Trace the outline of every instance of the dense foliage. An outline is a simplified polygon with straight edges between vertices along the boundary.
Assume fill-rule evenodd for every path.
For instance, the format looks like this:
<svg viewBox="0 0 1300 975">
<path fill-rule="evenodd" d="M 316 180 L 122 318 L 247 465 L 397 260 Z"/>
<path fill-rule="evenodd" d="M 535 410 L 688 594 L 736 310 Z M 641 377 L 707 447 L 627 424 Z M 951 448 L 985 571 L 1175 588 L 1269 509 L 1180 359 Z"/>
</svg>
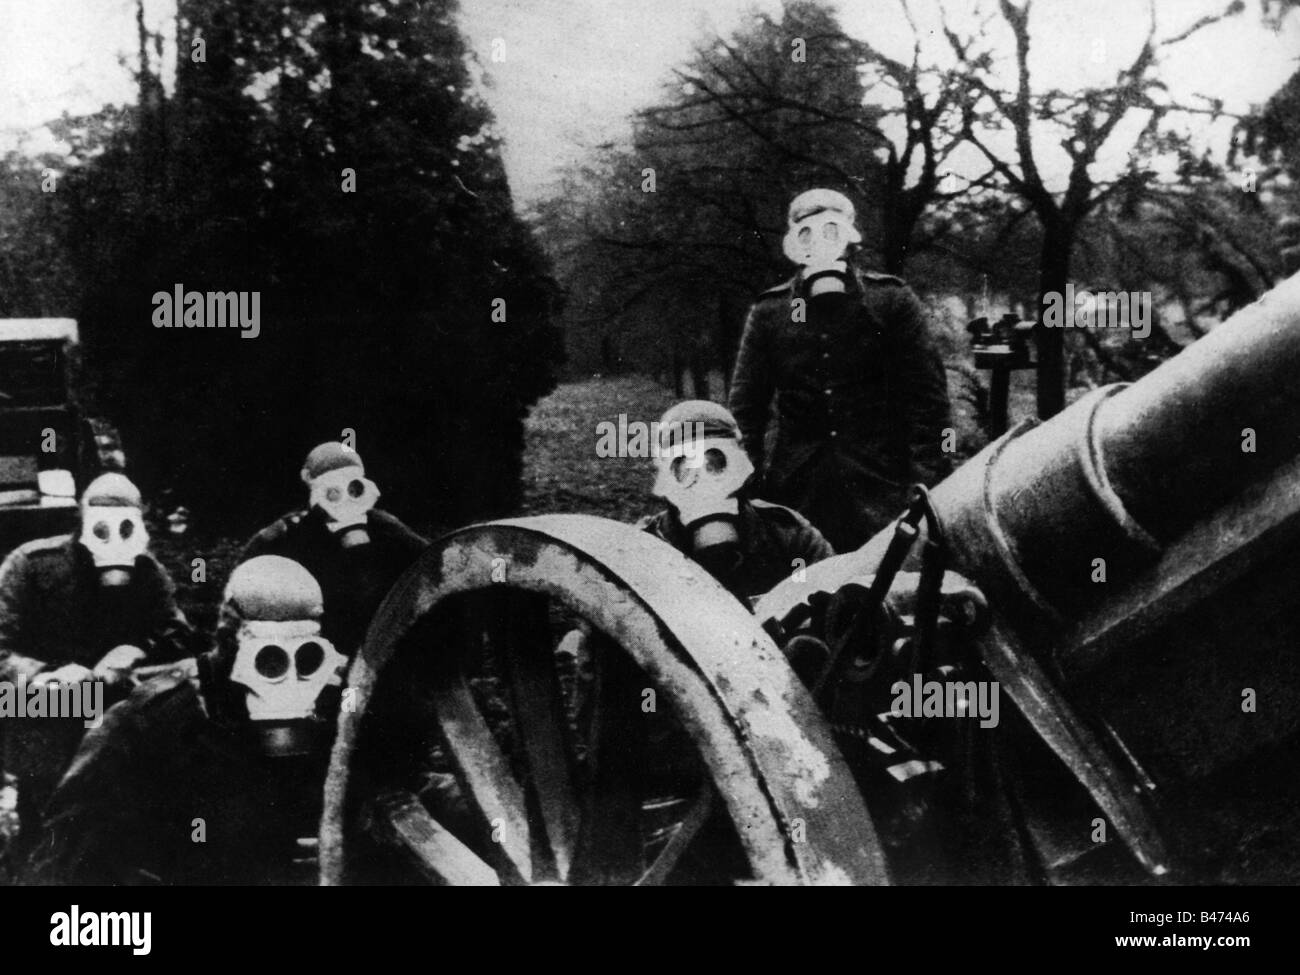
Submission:
<svg viewBox="0 0 1300 975">
<path fill-rule="evenodd" d="M 74 154 L 39 224 L 57 242 L 75 307 L 25 312 L 76 314 L 100 406 L 122 426 L 136 475 L 151 489 L 199 511 L 261 517 L 298 501 L 297 469 L 307 448 L 350 429 L 389 506 L 422 523 L 442 525 L 510 508 L 517 500 L 523 417 L 529 404 L 551 387 L 560 349 L 552 321 L 558 295 L 545 258 L 514 210 L 490 113 L 475 92 L 475 66 L 456 27 L 454 0 L 362 3 L 345 0 L 290 0 L 272 5 L 180 0 L 175 30 L 177 65 L 174 89 L 158 77 L 163 40 L 140 28 L 139 106 L 58 125 Z M 260 292 L 260 335 L 250 340 L 229 329 L 154 328 L 152 296 L 179 284 L 187 291 Z"/>
</svg>

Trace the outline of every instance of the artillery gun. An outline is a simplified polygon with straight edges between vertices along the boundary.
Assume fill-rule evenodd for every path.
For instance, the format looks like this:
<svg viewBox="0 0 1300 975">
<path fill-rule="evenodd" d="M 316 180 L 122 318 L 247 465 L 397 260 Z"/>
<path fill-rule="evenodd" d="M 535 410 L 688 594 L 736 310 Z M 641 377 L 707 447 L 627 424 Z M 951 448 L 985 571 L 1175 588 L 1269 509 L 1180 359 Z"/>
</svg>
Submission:
<svg viewBox="0 0 1300 975">
<path fill-rule="evenodd" d="M 988 446 L 863 548 L 796 573 L 748 610 L 685 557 L 634 528 L 587 516 L 556 515 L 486 523 L 452 533 L 433 545 L 388 596 L 353 667 L 330 766 L 320 840 L 324 882 L 363 882 L 377 875 L 446 884 L 734 882 L 772 884 L 883 884 L 893 882 L 1226 882 L 1295 879 L 1300 830 L 1295 764 L 1300 747 L 1300 615 L 1292 596 L 1300 571 L 1300 276 L 1295 276 L 1136 383 L 1092 391 L 1046 423 L 1018 425 Z M 995 685 L 1004 702 L 996 725 L 959 716 L 899 718 L 895 687 L 922 678 L 971 688 Z"/>
</svg>

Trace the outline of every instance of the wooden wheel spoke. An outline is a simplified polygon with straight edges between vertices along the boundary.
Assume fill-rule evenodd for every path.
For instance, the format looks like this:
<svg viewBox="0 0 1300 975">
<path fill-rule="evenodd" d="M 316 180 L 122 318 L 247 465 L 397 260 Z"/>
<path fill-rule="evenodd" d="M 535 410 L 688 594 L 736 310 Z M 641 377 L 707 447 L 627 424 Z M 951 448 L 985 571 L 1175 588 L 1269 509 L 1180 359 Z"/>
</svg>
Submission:
<svg viewBox="0 0 1300 975">
<path fill-rule="evenodd" d="M 432 817 L 414 794 L 400 789 L 383 793 L 374 800 L 372 812 L 376 830 L 388 846 L 397 848 L 426 879 L 436 883 L 459 886 L 499 886 L 499 877 L 493 869 Z"/>
<path fill-rule="evenodd" d="M 509 765 L 479 710 L 469 686 L 460 674 L 446 676 L 431 693 L 440 730 L 455 768 L 456 777 L 490 833 L 492 841 L 499 844 L 506 860 L 524 882 L 533 880 L 530 833 L 524 791 L 511 772 Z"/>
<path fill-rule="evenodd" d="M 566 736 L 567 718 L 556 667 L 545 601 L 527 598 L 512 605 L 510 638 L 504 641 L 503 664 L 509 682 L 517 739 L 527 762 L 529 782 L 536 797 L 547 840 L 560 880 L 569 878 L 580 818 Z"/>
<path fill-rule="evenodd" d="M 648 869 L 636 883 L 637 887 L 663 884 L 685 851 L 704 825 L 713 809 L 713 790 L 711 786 L 705 785 L 672 835 Z"/>
<path fill-rule="evenodd" d="M 573 872 L 575 883 L 632 883 L 643 873 L 640 778 L 644 767 L 644 730 L 639 709 L 640 691 L 637 669 L 610 641 L 601 641 L 597 648 L 596 675 L 592 689 L 593 700 L 587 758 L 588 771 L 577 857 Z"/>
</svg>

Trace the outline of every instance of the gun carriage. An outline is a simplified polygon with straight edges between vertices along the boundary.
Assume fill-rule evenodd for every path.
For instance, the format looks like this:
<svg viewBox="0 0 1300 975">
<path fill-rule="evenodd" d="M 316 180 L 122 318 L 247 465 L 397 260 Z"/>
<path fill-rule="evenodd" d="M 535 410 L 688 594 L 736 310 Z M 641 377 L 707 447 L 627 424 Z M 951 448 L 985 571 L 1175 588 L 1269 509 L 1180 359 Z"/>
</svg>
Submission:
<svg viewBox="0 0 1300 975">
<path fill-rule="evenodd" d="M 633 528 L 586 516 L 556 515 L 480 524 L 450 534 L 431 547 L 388 597 L 353 668 L 327 784 L 320 854 L 325 882 L 365 881 L 377 863 L 431 883 L 648 883 L 708 881 L 792 884 L 922 882 L 1221 882 L 1293 879 L 1300 837 L 1294 767 L 1300 721 L 1300 614 L 1292 597 L 1300 566 L 1300 276 L 1294 277 L 1134 384 L 1093 390 L 1047 423 L 1019 425 L 990 444 L 863 548 L 796 573 L 748 611 L 687 558 Z M 896 687 L 921 678 L 970 688 L 994 685 L 1003 702 L 996 725 L 961 716 L 899 717 Z"/>
</svg>

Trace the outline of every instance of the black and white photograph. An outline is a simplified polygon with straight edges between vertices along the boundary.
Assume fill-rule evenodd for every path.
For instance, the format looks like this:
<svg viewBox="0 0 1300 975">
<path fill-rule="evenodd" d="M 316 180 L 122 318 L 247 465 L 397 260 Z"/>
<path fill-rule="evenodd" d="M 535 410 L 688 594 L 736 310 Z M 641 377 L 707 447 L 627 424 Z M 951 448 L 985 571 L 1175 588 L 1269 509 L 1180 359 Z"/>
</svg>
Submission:
<svg viewBox="0 0 1300 975">
<path fill-rule="evenodd" d="M 149 954 L 148 916 L 115 915 L 103 888 L 490 886 L 862 886 L 1106 888 L 1118 908 L 1088 931 L 1115 956 L 1147 946 L 1243 957 L 1252 917 L 1231 891 L 1300 884 L 1300 1 L 1277 0 L 0 0 L 0 893 L 64 904 L 28 941 Z"/>
</svg>

